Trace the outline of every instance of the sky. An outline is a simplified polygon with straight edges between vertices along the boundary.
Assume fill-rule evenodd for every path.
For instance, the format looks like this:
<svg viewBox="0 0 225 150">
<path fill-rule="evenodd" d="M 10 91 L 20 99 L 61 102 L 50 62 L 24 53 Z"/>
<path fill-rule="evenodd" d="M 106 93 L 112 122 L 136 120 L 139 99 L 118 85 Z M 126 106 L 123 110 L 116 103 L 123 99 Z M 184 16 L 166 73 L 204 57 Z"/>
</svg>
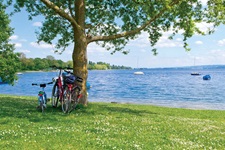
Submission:
<svg viewBox="0 0 225 150">
<path fill-rule="evenodd" d="M 195 35 L 188 40 L 189 47 L 191 48 L 191 52 L 186 52 L 183 47 L 182 36 L 178 35 L 172 41 L 168 40 L 169 32 L 163 34 L 162 39 L 161 37 L 156 46 L 158 54 L 157 56 L 154 56 L 151 50 L 151 47 L 146 33 L 142 33 L 138 38 L 129 42 L 125 48 L 130 51 L 126 56 L 120 52 L 117 52 L 111 56 L 110 52 L 99 46 L 94 43 L 89 44 L 87 49 L 88 57 L 88 61 L 98 62 L 100 61 L 108 63 L 112 65 L 122 65 L 131 67 L 136 68 L 138 67 L 143 68 L 153 68 L 178 67 L 198 65 L 225 65 L 225 25 L 217 28 L 214 34 L 205 36 Z M 21 52 L 25 54 L 27 58 L 46 58 L 46 56 L 51 55 L 56 59 L 60 59 L 64 61 L 72 60 L 72 55 L 73 45 L 69 46 L 61 55 L 54 53 L 54 49 L 52 45 L 49 45 L 43 42 L 38 45 L 36 42 L 37 41 L 35 32 L 42 26 L 43 17 L 39 17 L 35 18 L 31 21 L 28 20 L 28 16 L 27 12 L 23 11 L 16 14 L 10 18 L 11 22 L 10 26 L 14 28 L 14 34 L 10 37 L 11 43 L 14 43 L 16 48 L 15 52 Z M 211 24 L 202 23 L 197 25 L 203 30 L 207 30 L 207 27 L 211 27 Z M 201 0 L 204 2 L 206 0 Z"/>
</svg>

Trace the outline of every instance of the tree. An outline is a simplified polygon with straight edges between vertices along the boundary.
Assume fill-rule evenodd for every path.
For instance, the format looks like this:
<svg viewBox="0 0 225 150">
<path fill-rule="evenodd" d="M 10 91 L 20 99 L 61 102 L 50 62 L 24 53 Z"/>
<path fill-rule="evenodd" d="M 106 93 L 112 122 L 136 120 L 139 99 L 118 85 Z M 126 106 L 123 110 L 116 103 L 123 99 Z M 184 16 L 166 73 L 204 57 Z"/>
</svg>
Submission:
<svg viewBox="0 0 225 150">
<path fill-rule="evenodd" d="M 50 55 L 49 54 L 46 58 L 48 63 L 49 68 L 50 66 L 54 66 L 56 63 L 56 61 L 54 57 Z"/>
<path fill-rule="evenodd" d="M 42 70 L 49 67 L 48 62 L 43 59 L 39 58 L 35 58 L 34 61 L 36 71 L 37 70 Z"/>
<path fill-rule="evenodd" d="M 16 73 L 19 66 L 19 60 L 18 56 L 20 55 L 14 53 L 14 45 L 9 43 L 9 39 L 10 37 L 13 33 L 13 29 L 9 27 L 10 22 L 9 17 L 5 12 L 6 7 L 5 6 L 0 0 L 0 77 L 4 83 L 5 82 L 12 84 L 15 82 L 13 81 L 17 79 Z"/>
<path fill-rule="evenodd" d="M 66 64 L 67 67 L 72 68 L 73 66 L 73 62 L 71 61 L 67 61 Z"/>
<path fill-rule="evenodd" d="M 26 70 L 28 65 L 29 65 L 28 60 L 26 57 L 27 56 L 23 53 L 19 53 L 19 58 L 21 65 L 20 69 L 22 70 Z"/>
<path fill-rule="evenodd" d="M 83 104 L 87 104 L 86 85 L 85 87 L 87 76 L 87 48 L 88 44 L 95 42 L 113 53 L 120 51 L 126 54 L 127 52 L 124 48 L 128 41 L 137 37 L 142 31 L 148 33 L 153 53 L 158 54 L 154 47 L 164 31 L 172 31 L 170 39 L 180 31 L 183 31 L 182 36 L 183 34 L 184 47 L 186 50 L 190 50 L 186 41 L 196 33 L 202 34 L 202 35 L 206 34 L 196 27 L 196 23 L 202 22 L 213 23 L 215 27 L 224 22 L 224 0 L 208 0 L 207 6 L 203 6 L 200 0 L 59 0 L 42 0 L 38 1 L 24 0 L 17 0 L 15 7 L 17 12 L 24 6 L 29 13 L 30 20 L 33 16 L 42 15 L 46 18 L 38 34 L 38 42 L 43 41 L 50 44 L 57 39 L 57 42 L 55 48 L 64 51 L 69 44 L 73 43 L 74 47 L 72 56 L 73 62 L 74 73 L 84 79 L 82 90 L 84 91 Z M 12 2 L 12 0 L 7 1 Z"/>
</svg>

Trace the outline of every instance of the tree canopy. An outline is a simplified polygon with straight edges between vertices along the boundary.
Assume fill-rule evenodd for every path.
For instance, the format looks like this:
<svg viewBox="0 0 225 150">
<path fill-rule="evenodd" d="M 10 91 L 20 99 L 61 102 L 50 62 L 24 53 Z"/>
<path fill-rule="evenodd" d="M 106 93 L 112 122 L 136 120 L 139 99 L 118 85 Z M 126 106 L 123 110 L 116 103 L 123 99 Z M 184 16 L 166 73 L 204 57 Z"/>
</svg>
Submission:
<svg viewBox="0 0 225 150">
<path fill-rule="evenodd" d="M 84 78 L 83 89 L 84 93 L 86 93 L 85 84 L 87 77 L 87 47 L 89 43 L 94 42 L 104 47 L 112 53 L 120 51 L 126 54 L 128 51 L 124 48 L 128 41 L 137 37 L 142 32 L 147 32 L 149 36 L 149 40 L 153 53 L 158 54 L 154 46 L 163 34 L 162 32 L 171 31 L 170 40 L 177 34 L 182 31 L 184 46 L 185 50 L 190 50 L 188 46 L 187 39 L 197 33 L 203 35 L 212 33 L 213 29 L 206 32 L 201 31 L 196 24 L 201 22 L 212 23 L 215 27 L 223 23 L 224 25 L 225 4 L 224 0 L 208 0 L 207 5 L 203 5 L 201 0 L 59 0 L 42 0 L 38 1 L 30 0 L 17 0 L 14 5 L 16 11 L 20 11 L 24 6 L 29 13 L 30 20 L 31 18 L 38 15 L 43 15 L 45 19 L 43 25 L 37 33 L 38 42 L 43 41 L 50 44 L 54 44 L 58 52 L 62 52 L 72 43 L 74 44 L 74 48 L 72 56 L 73 59 L 74 73 Z M 14 0 L 7 0 L 8 4 L 13 4 Z M 85 95 L 83 101 L 87 103 L 87 98 Z"/>
<path fill-rule="evenodd" d="M 67 46 L 75 41 L 74 38 L 74 27 L 86 34 L 88 38 L 87 43 L 96 42 L 102 46 L 105 47 L 113 53 L 117 51 L 123 51 L 125 54 L 124 47 L 130 39 L 134 39 L 139 34 L 144 31 L 149 33 L 149 41 L 153 47 L 153 51 L 156 52 L 154 46 L 165 31 L 172 31 L 171 38 L 182 30 L 184 44 L 184 48 L 188 49 L 186 40 L 195 34 L 195 33 L 206 34 L 197 27 L 196 24 L 202 22 L 212 23 L 217 27 L 220 23 L 224 23 L 224 9 L 225 5 L 223 0 L 209 0 L 206 6 L 202 5 L 202 0 L 161 0 L 157 1 L 153 0 L 133 0 L 129 1 L 125 0 L 96 0 L 98 1 L 90 0 L 43 0 L 39 1 L 17 0 L 16 11 L 19 11 L 21 7 L 26 7 L 26 10 L 30 13 L 29 18 L 39 15 L 44 15 L 45 19 L 43 26 L 39 32 L 37 32 L 38 36 L 38 41 L 44 41 L 52 45 L 53 40 L 57 39 L 57 44 L 54 46 L 60 51 L 64 51 Z M 214 30 L 209 30 L 208 33 L 210 33 Z"/>
<path fill-rule="evenodd" d="M 19 55 L 14 53 L 14 45 L 12 44 L 10 44 L 9 39 L 10 37 L 13 33 L 13 29 L 9 26 L 10 22 L 9 17 L 5 12 L 6 7 L 0 2 L 0 77 L 3 82 L 6 82 L 10 84 L 13 84 L 16 79 L 17 79 L 16 72 L 18 68 L 19 64 L 18 63 L 19 61 L 18 56 Z"/>
</svg>

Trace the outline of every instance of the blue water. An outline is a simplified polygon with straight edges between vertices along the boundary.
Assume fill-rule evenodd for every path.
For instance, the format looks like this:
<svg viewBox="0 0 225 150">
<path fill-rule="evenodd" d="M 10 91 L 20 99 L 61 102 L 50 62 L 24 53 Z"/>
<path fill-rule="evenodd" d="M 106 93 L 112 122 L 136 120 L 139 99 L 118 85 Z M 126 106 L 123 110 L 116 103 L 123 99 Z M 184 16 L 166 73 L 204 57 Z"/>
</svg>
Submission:
<svg viewBox="0 0 225 150">
<path fill-rule="evenodd" d="M 142 75 L 133 75 L 134 70 L 123 70 L 89 71 L 88 80 L 92 87 L 88 92 L 89 96 L 88 97 L 89 101 L 108 102 L 135 103 L 142 104 L 150 104 L 170 107 L 200 109 L 206 109 L 225 110 L 225 70 L 220 69 L 198 70 L 203 75 L 199 76 L 191 76 L 190 73 L 194 71 L 190 69 L 151 69 L 141 70 L 146 74 Z M 34 82 L 37 83 L 49 82 L 54 76 L 58 76 L 56 72 L 34 72 L 30 73 L 24 73 L 23 75 L 19 75 L 19 81 L 13 86 L 5 84 L 0 86 L 0 94 L 27 95 L 34 96 L 38 93 L 39 87 L 30 85 Z M 210 74 L 212 80 L 206 81 L 201 78 L 206 74 Z M 46 92 L 50 98 L 52 85 L 46 86 Z"/>
</svg>

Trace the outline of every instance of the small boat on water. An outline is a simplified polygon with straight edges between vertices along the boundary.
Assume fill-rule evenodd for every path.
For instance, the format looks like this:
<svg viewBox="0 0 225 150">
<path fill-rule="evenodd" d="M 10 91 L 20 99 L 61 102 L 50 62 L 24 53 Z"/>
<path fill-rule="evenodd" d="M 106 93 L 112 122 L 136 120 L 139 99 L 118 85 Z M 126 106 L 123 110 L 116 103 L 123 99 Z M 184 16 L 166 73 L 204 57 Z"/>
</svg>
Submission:
<svg viewBox="0 0 225 150">
<path fill-rule="evenodd" d="M 198 72 L 192 72 L 191 75 L 196 76 L 202 75 Z"/>
<path fill-rule="evenodd" d="M 136 72 L 133 73 L 136 75 L 144 75 L 144 72 L 140 71 L 136 71 Z M 138 66 L 139 59 L 137 59 L 137 69 L 139 70 L 140 68 Z"/>
<path fill-rule="evenodd" d="M 86 88 L 89 89 L 91 88 L 91 86 L 89 82 L 86 82 Z"/>
<path fill-rule="evenodd" d="M 138 71 L 133 73 L 136 75 L 144 75 L 144 73 L 140 71 Z"/>
<path fill-rule="evenodd" d="M 202 75 L 198 72 L 192 72 L 191 75 L 196 76 Z M 194 67 L 195 65 L 195 57 L 194 59 Z"/>
<path fill-rule="evenodd" d="M 204 77 L 203 75 L 203 80 L 210 80 L 211 78 L 211 76 L 209 75 L 205 75 Z"/>
</svg>

